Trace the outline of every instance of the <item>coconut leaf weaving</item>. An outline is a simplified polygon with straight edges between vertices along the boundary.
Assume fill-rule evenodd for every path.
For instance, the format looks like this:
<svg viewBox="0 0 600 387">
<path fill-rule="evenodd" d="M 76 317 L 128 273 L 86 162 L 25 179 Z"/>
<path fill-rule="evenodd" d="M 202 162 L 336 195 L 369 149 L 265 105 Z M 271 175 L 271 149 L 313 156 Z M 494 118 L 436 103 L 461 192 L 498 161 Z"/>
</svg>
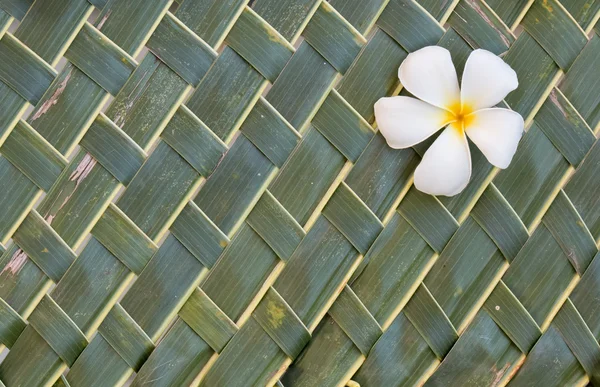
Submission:
<svg viewBox="0 0 600 387">
<path fill-rule="evenodd" d="M 69 0 L 0 0 L 0 348 L 0 386 L 353 386 L 543 386 L 600 385 L 600 144 L 596 141 L 600 123 L 600 1 L 596 0 Z M 496 170 L 474 146 L 472 180 L 460 196 L 431 197 L 413 188 L 413 173 L 428 144 L 402 150 L 390 149 L 374 124 L 373 104 L 383 96 L 403 94 L 396 70 L 407 54 L 430 44 L 448 48 L 460 74 L 471 50 L 481 47 L 501 56 L 517 73 L 520 85 L 504 102 L 525 118 L 526 130 L 510 168 Z"/>
</svg>

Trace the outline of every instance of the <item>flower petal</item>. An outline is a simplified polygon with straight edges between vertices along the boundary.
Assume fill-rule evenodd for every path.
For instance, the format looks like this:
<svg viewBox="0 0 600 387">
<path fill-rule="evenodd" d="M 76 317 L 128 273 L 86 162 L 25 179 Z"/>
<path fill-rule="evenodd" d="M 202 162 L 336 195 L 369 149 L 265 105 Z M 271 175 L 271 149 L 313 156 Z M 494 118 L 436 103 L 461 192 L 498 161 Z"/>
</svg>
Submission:
<svg viewBox="0 0 600 387">
<path fill-rule="evenodd" d="M 451 59 L 450 53 L 447 49 L 437 46 L 430 46 L 415 51 L 408 55 L 401 65 L 398 73 L 401 84 L 411 93 L 420 99 L 438 107 L 447 109 L 460 101 L 460 93 L 458 81 L 455 69 Z"/>
<path fill-rule="evenodd" d="M 515 71 L 499 57 L 488 51 L 481 49 L 477 49 L 471 53 L 466 62 L 462 80 L 461 91 L 461 99 L 463 106 L 466 105 L 473 111 L 494 106 L 504 99 L 506 95 L 518 87 L 518 80 Z"/>
<path fill-rule="evenodd" d="M 374 107 L 377 124 L 380 131 L 385 138 L 389 146 L 393 148 L 400 149 L 410 147 L 421 142 L 429 137 L 441 128 L 449 123 L 449 116 L 447 111 L 411 97 L 401 96 L 389 97 L 379 99 Z"/>
<path fill-rule="evenodd" d="M 508 109 L 494 108 L 483 109 L 473 113 L 473 119 L 465 130 L 469 138 L 473 141 L 486 157 L 490 163 L 500 168 L 505 168 L 509 165 L 516 150 L 524 128 L 524 121 L 520 114 Z"/>
<path fill-rule="evenodd" d="M 414 172 L 414 183 L 417 189 L 423 192 L 433 195 L 439 195 L 452 196 L 458 194 L 465 188 L 469 181 L 471 174 L 471 161 L 469 147 L 464 132 L 451 125 L 445 129 L 426 152 L 421 162 Z"/>
</svg>

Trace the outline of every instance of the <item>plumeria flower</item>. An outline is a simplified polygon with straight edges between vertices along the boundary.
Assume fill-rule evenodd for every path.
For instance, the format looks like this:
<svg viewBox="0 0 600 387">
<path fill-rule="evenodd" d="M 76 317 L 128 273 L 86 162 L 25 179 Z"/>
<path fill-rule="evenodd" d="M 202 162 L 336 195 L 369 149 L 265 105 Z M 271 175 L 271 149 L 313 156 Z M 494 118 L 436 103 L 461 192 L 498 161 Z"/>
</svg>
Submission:
<svg viewBox="0 0 600 387">
<path fill-rule="evenodd" d="M 507 94 L 517 88 L 518 82 L 516 72 L 499 57 L 488 51 L 479 49 L 472 52 L 465 65 L 461 88 L 448 50 L 437 46 L 429 46 L 409 54 L 399 68 L 399 79 L 404 88 L 419 99 L 403 96 L 381 98 L 375 105 L 375 115 L 379 129 L 390 147 L 399 149 L 411 147 L 423 141 L 445 126 L 443 131 L 426 152 L 414 174 L 414 183 L 417 189 L 432 195 L 452 196 L 461 192 L 469 182 L 471 171 L 471 160 L 467 136 L 481 151 L 492 165 L 504 169 L 510 164 L 524 129 L 523 117 L 511 110 L 493 107 L 504 99 Z"/>
</svg>

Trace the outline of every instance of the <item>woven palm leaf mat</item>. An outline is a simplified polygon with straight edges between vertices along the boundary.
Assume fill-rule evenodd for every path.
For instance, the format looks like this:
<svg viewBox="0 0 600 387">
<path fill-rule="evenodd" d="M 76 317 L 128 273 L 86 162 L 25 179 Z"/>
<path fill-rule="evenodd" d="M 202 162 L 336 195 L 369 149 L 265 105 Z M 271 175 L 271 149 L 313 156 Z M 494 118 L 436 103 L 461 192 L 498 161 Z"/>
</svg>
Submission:
<svg viewBox="0 0 600 387">
<path fill-rule="evenodd" d="M 0 341 L 5 348 L 0 367 L 0 386 L 190 386 L 413 386 L 568 386 L 600 383 L 600 146 L 595 139 L 600 120 L 600 1 L 596 0 L 330 0 L 183 0 L 0 0 Z M 401 150 L 390 149 L 374 126 L 373 105 L 380 97 L 402 93 L 396 69 L 410 51 L 436 44 L 450 49 L 460 75 L 471 49 L 481 47 L 500 55 L 518 74 L 520 85 L 504 102 L 524 117 L 527 130 L 510 167 L 501 171 L 492 167 L 474 146 L 472 181 L 460 195 L 450 198 L 428 196 L 414 189 L 411 176 L 427 145 Z"/>
</svg>

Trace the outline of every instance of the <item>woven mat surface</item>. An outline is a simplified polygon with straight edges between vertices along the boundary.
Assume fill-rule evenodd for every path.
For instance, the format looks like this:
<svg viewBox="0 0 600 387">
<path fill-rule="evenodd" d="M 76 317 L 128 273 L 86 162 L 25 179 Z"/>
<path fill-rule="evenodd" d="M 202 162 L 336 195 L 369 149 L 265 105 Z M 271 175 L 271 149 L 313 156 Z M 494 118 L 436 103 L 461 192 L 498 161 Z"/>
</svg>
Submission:
<svg viewBox="0 0 600 387">
<path fill-rule="evenodd" d="M 180 0 L 0 0 L 0 343 L 5 356 L 0 365 L 0 386 L 190 386 L 504 386 L 568 386 L 600 383 L 600 145 L 595 141 L 600 121 L 600 0 Z M 374 126 L 373 105 L 381 96 L 402 94 L 396 70 L 410 51 L 436 44 L 450 49 L 460 75 L 471 49 L 482 47 L 499 55 L 516 70 L 521 85 L 504 102 L 525 117 L 527 131 L 508 170 L 494 169 L 474 146 L 472 180 L 463 193 L 452 198 L 427 196 L 412 187 L 412 174 L 428 144 L 400 151 L 389 148 Z"/>
</svg>

